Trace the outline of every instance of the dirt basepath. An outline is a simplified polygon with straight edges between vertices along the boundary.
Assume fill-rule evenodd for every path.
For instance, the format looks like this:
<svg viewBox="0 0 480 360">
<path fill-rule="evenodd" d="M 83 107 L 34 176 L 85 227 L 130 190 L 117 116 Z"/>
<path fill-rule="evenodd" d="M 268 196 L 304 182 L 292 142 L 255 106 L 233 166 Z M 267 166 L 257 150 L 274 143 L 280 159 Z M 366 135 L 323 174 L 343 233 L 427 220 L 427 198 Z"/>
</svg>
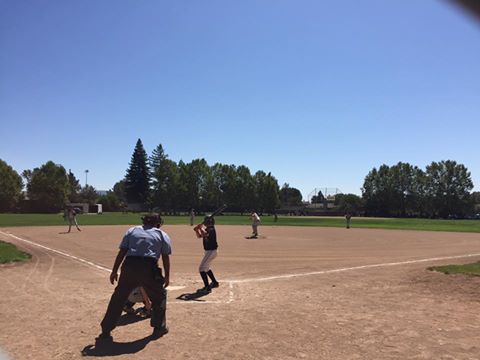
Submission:
<svg viewBox="0 0 480 360">
<path fill-rule="evenodd" d="M 0 346 L 14 359 L 80 359 L 82 350 L 92 357 L 100 356 L 107 359 L 355 359 L 479 359 L 480 308 L 480 279 L 461 276 L 448 276 L 424 270 L 427 266 L 448 263 L 472 262 L 480 259 L 480 234 L 474 234 L 351 229 L 262 227 L 260 240 L 245 240 L 250 228 L 238 226 L 217 227 L 221 252 L 213 267 L 222 285 L 211 294 L 194 301 L 176 300 L 183 293 L 190 293 L 200 286 L 197 268 L 202 255 L 201 245 L 189 226 L 164 226 L 175 242 L 172 259 L 172 284 L 178 289 L 169 292 L 168 319 L 171 333 L 157 341 L 149 341 L 151 330 L 148 320 L 122 317 L 120 325 L 113 332 L 115 343 L 105 348 L 92 347 L 113 288 L 107 281 L 120 239 L 127 226 L 92 226 L 75 233 L 61 234 L 64 228 L 53 227 L 0 229 L 0 240 L 11 241 L 34 255 L 31 263 L 0 267 Z"/>
</svg>

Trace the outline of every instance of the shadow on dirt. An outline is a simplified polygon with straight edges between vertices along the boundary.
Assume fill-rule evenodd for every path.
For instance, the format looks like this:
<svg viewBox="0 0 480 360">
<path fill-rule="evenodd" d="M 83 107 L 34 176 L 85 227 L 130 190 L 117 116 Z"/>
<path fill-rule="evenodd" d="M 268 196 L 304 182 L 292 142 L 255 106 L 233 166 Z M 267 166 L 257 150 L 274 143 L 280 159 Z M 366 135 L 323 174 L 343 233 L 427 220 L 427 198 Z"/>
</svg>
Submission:
<svg viewBox="0 0 480 360">
<path fill-rule="evenodd" d="M 125 314 L 121 316 L 117 322 L 117 326 L 123 326 L 141 321 L 148 319 L 150 318 L 140 316 L 135 314 Z"/>
<path fill-rule="evenodd" d="M 108 356 L 117 356 L 127 354 L 133 354 L 138 352 L 145 348 L 150 341 L 154 340 L 151 335 L 147 336 L 147 337 L 131 342 L 122 343 L 113 341 L 114 342 L 98 342 L 94 345 L 87 345 L 81 352 L 82 356 L 95 356 L 99 357 Z"/>
<path fill-rule="evenodd" d="M 205 296 L 209 294 L 210 293 L 200 290 L 198 290 L 194 293 L 188 293 L 182 294 L 175 299 L 186 301 L 206 301 L 204 300 L 200 300 L 200 298 Z"/>
</svg>

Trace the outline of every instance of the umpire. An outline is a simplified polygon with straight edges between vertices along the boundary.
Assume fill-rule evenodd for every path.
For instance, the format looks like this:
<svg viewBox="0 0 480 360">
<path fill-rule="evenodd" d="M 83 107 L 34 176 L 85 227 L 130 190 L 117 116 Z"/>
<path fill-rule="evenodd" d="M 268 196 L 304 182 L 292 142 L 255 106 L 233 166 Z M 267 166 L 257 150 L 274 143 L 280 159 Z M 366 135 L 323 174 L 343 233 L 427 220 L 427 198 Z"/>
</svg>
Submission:
<svg viewBox="0 0 480 360">
<path fill-rule="evenodd" d="M 160 229 L 162 219 L 155 212 L 142 217 L 143 225 L 130 228 L 126 233 L 122 241 L 110 275 L 110 281 L 113 285 L 116 279 L 118 283 L 110 300 L 105 316 L 101 323 L 102 332 L 95 340 L 100 341 L 113 341 L 111 334 L 116 325 L 126 301 L 132 290 L 139 286 L 144 288 L 152 302 L 152 315 L 150 324 L 154 328 L 151 339 L 156 339 L 164 335 L 169 331 L 166 325 L 166 288 L 169 284 L 171 241 L 167 233 Z M 163 278 L 162 271 L 157 265 L 161 255 L 165 274 Z M 118 278 L 118 269 L 122 263 L 120 278 Z"/>
</svg>

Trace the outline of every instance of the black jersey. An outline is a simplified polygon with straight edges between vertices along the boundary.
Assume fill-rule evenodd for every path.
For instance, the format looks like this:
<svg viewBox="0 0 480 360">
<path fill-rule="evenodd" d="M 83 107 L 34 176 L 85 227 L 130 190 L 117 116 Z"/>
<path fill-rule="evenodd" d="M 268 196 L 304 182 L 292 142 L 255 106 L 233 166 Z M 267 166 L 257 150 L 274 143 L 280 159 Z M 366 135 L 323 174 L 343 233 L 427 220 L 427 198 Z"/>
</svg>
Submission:
<svg viewBox="0 0 480 360">
<path fill-rule="evenodd" d="M 204 250 L 215 250 L 219 247 L 218 246 L 216 238 L 216 231 L 214 227 L 207 227 L 206 230 L 207 233 L 205 237 L 203 237 L 203 244 Z"/>
</svg>

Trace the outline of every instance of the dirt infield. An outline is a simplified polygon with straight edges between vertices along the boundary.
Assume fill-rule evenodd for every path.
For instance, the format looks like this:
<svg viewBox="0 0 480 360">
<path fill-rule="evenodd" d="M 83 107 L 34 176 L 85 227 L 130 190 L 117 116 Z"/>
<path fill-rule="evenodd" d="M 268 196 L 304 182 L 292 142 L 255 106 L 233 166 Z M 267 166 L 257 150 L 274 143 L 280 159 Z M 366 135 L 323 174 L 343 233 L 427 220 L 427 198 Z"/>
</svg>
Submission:
<svg viewBox="0 0 480 360">
<path fill-rule="evenodd" d="M 81 359 L 83 349 L 86 356 L 121 359 L 438 359 L 480 359 L 480 305 L 480 278 L 445 275 L 424 270 L 427 266 L 480 261 L 480 234 L 325 228 L 261 227 L 261 238 L 252 241 L 244 238 L 251 230 L 245 226 L 218 226 L 219 254 L 213 266 L 221 285 L 210 294 L 193 301 L 178 300 L 179 295 L 193 292 L 202 285 L 197 270 L 202 254 L 201 244 L 188 225 L 168 226 L 164 227 L 173 240 L 171 285 L 176 289 L 169 291 L 167 317 L 170 333 L 159 340 L 149 341 L 151 330 L 148 320 L 123 316 L 113 334 L 115 342 L 108 347 L 94 348 L 94 340 L 113 288 L 107 279 L 126 226 L 84 226 L 82 232 L 62 233 L 66 227 L 0 228 L 0 240 L 12 242 L 34 255 L 30 264 L 0 267 L 0 347 L 14 359 Z"/>
</svg>

